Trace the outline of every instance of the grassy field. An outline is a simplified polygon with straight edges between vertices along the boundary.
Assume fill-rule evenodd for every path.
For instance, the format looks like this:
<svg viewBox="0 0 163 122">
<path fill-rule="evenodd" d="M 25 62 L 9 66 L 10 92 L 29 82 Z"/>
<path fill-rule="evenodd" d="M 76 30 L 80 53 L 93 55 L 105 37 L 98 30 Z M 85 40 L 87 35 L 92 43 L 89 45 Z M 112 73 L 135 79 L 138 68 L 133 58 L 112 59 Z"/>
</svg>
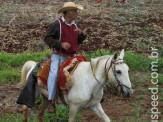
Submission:
<svg viewBox="0 0 163 122">
<path fill-rule="evenodd" d="M 16 83 L 20 81 L 20 74 L 21 68 L 26 61 L 32 60 L 37 62 L 43 58 L 47 56 L 50 56 L 50 50 L 45 50 L 47 51 L 41 52 L 26 53 L 20 54 L 15 54 L 15 55 L 3 52 L 0 52 L 0 66 L 1 64 L 0 71 L 0 83 Z M 125 57 L 124 59 L 127 64 L 129 67 L 131 72 L 134 71 L 146 72 L 150 72 L 151 71 L 150 67 L 151 65 L 151 61 L 150 59 L 139 54 L 137 54 L 130 52 L 126 52 Z M 95 52 L 97 53 L 87 54 L 82 54 L 85 55 L 90 61 L 90 55 L 93 59 L 93 57 L 100 56 L 100 52 L 99 50 Z M 161 73 L 163 73 L 163 58 L 159 58 L 158 65 L 160 74 Z M 108 51 L 103 50 L 101 51 L 103 55 L 112 54 Z"/>
</svg>

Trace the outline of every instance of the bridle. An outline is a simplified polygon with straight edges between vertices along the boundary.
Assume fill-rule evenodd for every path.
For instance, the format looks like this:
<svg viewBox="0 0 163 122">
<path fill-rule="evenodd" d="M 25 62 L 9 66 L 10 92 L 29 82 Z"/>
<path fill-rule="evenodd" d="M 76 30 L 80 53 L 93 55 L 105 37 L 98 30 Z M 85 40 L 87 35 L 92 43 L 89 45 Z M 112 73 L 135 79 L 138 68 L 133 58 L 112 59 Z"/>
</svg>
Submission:
<svg viewBox="0 0 163 122">
<path fill-rule="evenodd" d="M 105 65 L 105 70 L 104 68 L 105 72 L 105 76 L 107 77 L 108 75 L 109 70 L 110 72 L 111 67 L 116 81 L 118 85 L 117 86 L 116 88 L 118 89 L 120 86 L 120 91 L 124 97 L 124 92 L 122 87 L 124 86 L 125 87 L 128 89 L 132 89 L 131 88 L 121 83 L 117 77 L 115 66 L 119 64 L 123 64 L 124 62 L 122 59 L 114 60 L 112 58 L 111 63 L 108 69 L 107 68 L 107 64 L 110 58 L 111 57 L 109 57 L 106 62 Z M 96 80 L 100 85 L 101 87 L 105 88 L 105 86 L 104 86 L 106 82 L 105 81 L 102 85 L 100 82 L 96 77 L 94 73 L 93 74 Z M 93 73 L 92 63 L 90 61 L 91 68 Z"/>
</svg>

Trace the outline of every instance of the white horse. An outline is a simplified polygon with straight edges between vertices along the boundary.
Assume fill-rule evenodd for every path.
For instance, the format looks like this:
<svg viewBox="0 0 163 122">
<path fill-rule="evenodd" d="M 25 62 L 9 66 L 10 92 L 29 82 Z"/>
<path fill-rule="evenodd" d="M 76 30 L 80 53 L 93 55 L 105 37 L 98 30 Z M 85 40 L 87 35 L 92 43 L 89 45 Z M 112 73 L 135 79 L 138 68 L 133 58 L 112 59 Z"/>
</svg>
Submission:
<svg viewBox="0 0 163 122">
<path fill-rule="evenodd" d="M 117 57 L 117 52 L 115 55 L 98 57 L 94 59 L 93 60 L 92 58 L 90 62 L 81 62 L 76 69 L 73 74 L 72 77 L 74 83 L 70 90 L 69 90 L 67 95 L 64 95 L 65 100 L 66 102 L 69 106 L 69 118 L 68 122 L 74 122 L 75 120 L 76 115 L 78 111 L 79 110 L 83 108 L 89 108 L 95 112 L 102 120 L 106 122 L 110 122 L 109 118 L 105 113 L 102 107 L 100 102 L 102 98 L 103 94 L 103 88 L 107 81 L 113 81 L 118 88 L 126 97 L 130 97 L 133 92 L 131 84 L 128 73 L 129 68 L 128 67 L 123 61 L 124 54 L 124 50 L 122 50 L 119 57 L 118 55 Z M 42 104 L 39 110 L 39 114 L 38 116 L 39 122 L 42 122 L 44 113 L 49 103 L 47 98 L 48 94 L 47 90 L 46 90 L 41 87 L 37 85 L 36 86 L 36 99 L 40 93 L 41 95 L 42 93 L 43 99 Z M 31 61 L 30 62 L 26 62 L 23 67 L 22 74 L 22 80 L 27 76 L 27 72 L 29 74 L 32 70 L 36 64 L 35 62 Z M 23 105 L 23 121 L 26 122 L 27 120 L 27 109 L 28 109 L 26 105 Z M 21 81 L 22 84 L 25 84 L 25 81 Z"/>
</svg>

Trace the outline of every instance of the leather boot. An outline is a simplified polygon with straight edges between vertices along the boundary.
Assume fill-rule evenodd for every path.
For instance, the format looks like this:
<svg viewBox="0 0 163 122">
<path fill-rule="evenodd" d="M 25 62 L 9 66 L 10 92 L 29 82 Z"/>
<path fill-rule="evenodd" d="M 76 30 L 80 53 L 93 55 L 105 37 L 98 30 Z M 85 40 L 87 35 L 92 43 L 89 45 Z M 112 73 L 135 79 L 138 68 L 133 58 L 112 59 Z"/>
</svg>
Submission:
<svg viewBox="0 0 163 122">
<path fill-rule="evenodd" d="M 51 100 L 48 107 L 48 113 L 56 113 L 55 101 Z"/>
</svg>

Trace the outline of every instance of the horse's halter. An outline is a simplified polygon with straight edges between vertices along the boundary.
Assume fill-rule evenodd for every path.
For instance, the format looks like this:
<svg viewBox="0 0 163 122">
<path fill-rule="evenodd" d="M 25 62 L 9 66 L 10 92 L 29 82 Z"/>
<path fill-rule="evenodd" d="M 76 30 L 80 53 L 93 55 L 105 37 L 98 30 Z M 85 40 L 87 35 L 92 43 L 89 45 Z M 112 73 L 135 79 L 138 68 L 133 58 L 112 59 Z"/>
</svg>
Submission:
<svg viewBox="0 0 163 122">
<path fill-rule="evenodd" d="M 122 59 L 117 60 L 113 60 L 112 58 L 111 63 L 108 69 L 106 67 L 108 62 L 110 58 L 111 57 L 109 57 L 105 64 L 105 75 L 107 78 L 108 74 L 108 73 L 112 67 L 112 69 L 113 73 L 117 83 L 118 83 L 117 88 L 116 86 L 117 90 L 119 86 L 120 88 L 120 90 L 123 96 L 124 96 L 124 92 L 122 87 L 124 86 L 125 87 L 129 89 L 131 89 L 131 88 L 121 83 L 117 77 L 116 73 L 115 66 L 119 64 L 123 64 L 124 63 Z M 100 82 L 96 77 L 94 73 L 93 74 L 96 80 L 101 86 L 102 87 L 104 88 L 104 84 L 106 83 L 102 84 Z M 91 62 L 90 62 L 92 71 L 93 73 L 93 70 Z M 121 62 L 117 62 L 121 60 L 122 60 Z"/>
<path fill-rule="evenodd" d="M 112 66 L 112 69 L 115 79 L 117 83 L 118 84 L 116 88 L 118 89 L 118 87 L 120 87 L 120 91 L 124 97 L 124 92 L 122 87 L 124 86 L 125 87 L 129 89 L 131 89 L 131 88 L 121 83 L 117 77 L 115 66 L 119 64 L 123 64 L 124 63 L 123 59 L 113 60 L 112 58 L 111 62 L 110 67 L 109 65 L 108 71 L 106 67 L 108 62 L 110 58 L 106 61 L 105 66 L 105 75 L 107 76 L 109 71 L 111 68 Z M 119 63 L 119 61 L 120 61 L 120 62 Z"/>
</svg>

